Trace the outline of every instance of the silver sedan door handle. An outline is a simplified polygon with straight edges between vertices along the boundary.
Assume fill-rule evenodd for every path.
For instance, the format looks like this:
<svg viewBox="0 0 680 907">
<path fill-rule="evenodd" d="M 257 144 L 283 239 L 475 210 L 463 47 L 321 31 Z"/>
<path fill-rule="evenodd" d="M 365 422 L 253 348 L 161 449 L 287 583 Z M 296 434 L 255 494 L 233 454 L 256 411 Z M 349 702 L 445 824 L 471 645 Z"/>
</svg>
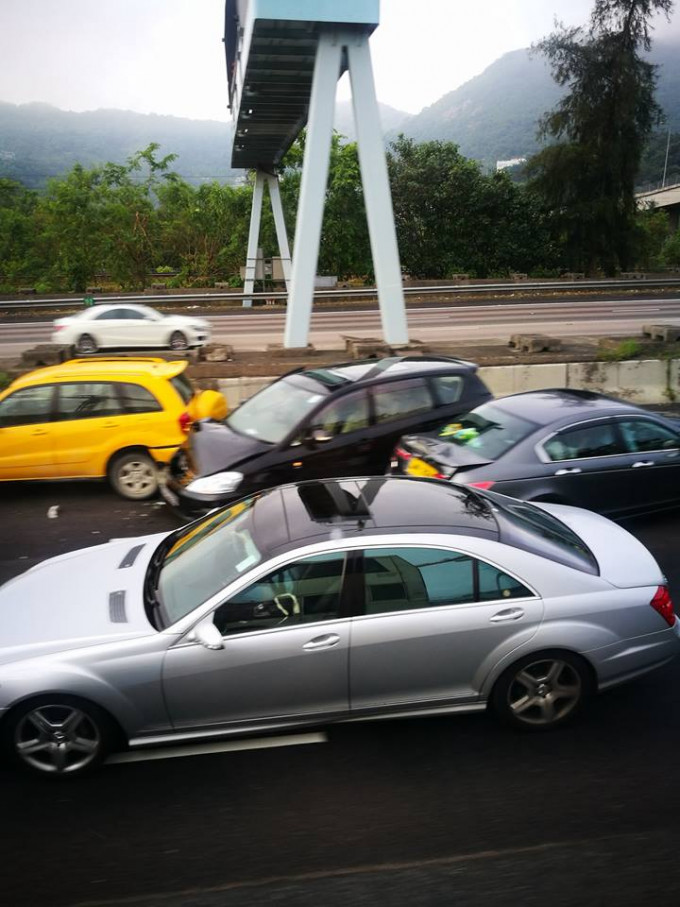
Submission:
<svg viewBox="0 0 680 907">
<path fill-rule="evenodd" d="M 511 608 L 495 613 L 489 620 L 492 622 L 497 623 L 517 620 L 524 616 L 525 611 L 521 608 Z"/>
<path fill-rule="evenodd" d="M 303 645 L 303 649 L 308 651 L 313 650 L 325 649 L 330 648 L 338 644 L 340 637 L 336 634 L 326 634 L 314 638 Z"/>
<path fill-rule="evenodd" d="M 653 461 L 637 461 L 632 464 L 632 468 L 643 467 L 651 466 L 654 465 Z"/>
<path fill-rule="evenodd" d="M 581 469 L 577 467 L 572 468 L 564 468 L 558 469 L 554 474 L 558 476 L 561 475 L 572 474 L 576 474 L 581 473 Z"/>
</svg>

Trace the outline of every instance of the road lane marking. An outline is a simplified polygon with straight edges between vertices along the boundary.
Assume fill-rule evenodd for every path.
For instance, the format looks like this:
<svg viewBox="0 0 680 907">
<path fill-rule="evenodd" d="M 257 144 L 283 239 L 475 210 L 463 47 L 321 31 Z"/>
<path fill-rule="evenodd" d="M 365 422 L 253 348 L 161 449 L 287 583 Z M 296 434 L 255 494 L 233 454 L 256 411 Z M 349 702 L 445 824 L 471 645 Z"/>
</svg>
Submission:
<svg viewBox="0 0 680 907">
<path fill-rule="evenodd" d="M 172 747 L 162 747 L 145 750 L 137 750 L 114 754 L 106 760 L 106 764 L 115 764 L 158 760 L 198 755 L 205 755 L 226 752 L 296 746 L 329 742 L 326 734 L 321 732 L 262 738 L 254 738 L 232 741 L 223 741 L 207 744 L 189 744 Z"/>
<path fill-rule="evenodd" d="M 332 869 L 239 880 L 211 886 L 186 888 L 118 898 L 81 901 L 75 903 L 72 907 L 122 907 L 127 904 L 136 907 L 157 907 L 164 902 L 174 905 L 217 894 L 250 890 L 254 892 L 273 886 L 305 884 L 336 879 L 346 879 L 371 875 L 454 867 L 472 863 L 483 863 L 495 860 L 537 855 L 554 851 L 571 851 L 621 841 L 644 841 L 645 835 L 633 832 L 567 840 L 559 840 L 524 846 L 491 849 L 439 857 L 368 864 Z M 259 900 L 251 900 L 251 904 L 264 903 Z"/>
</svg>

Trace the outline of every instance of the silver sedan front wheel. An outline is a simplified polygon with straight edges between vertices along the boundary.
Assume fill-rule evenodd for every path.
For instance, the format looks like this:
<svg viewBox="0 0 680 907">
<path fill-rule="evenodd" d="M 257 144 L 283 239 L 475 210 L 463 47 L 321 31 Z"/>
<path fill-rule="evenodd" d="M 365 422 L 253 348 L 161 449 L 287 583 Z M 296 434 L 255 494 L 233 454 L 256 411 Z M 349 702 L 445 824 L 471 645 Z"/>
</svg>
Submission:
<svg viewBox="0 0 680 907">
<path fill-rule="evenodd" d="M 492 703 L 496 710 L 504 719 L 517 726 L 538 730 L 551 728 L 563 723 L 574 716 L 581 707 L 590 691 L 590 676 L 586 665 L 579 658 L 568 653 L 546 653 L 530 656 L 517 663 L 501 676 L 492 694 Z"/>
<path fill-rule="evenodd" d="M 108 724 L 104 715 L 89 705 L 55 699 L 32 705 L 21 712 L 10 725 L 10 734 L 5 739 L 5 745 L 10 747 L 12 756 L 19 765 L 36 773 L 54 776 L 77 775 L 91 768 L 102 760 L 108 750 Z"/>
</svg>

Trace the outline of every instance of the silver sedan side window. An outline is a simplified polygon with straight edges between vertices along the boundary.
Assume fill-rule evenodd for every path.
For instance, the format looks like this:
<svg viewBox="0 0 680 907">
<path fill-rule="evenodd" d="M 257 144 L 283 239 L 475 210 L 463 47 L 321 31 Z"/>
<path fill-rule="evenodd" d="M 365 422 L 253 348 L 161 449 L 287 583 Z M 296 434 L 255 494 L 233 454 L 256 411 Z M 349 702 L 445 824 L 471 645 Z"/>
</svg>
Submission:
<svg viewBox="0 0 680 907">
<path fill-rule="evenodd" d="M 367 549 L 364 554 L 365 604 L 366 614 L 378 614 L 398 611 L 521 597 L 533 597 L 533 593 L 515 578 L 491 565 L 456 551 L 426 548 L 402 548 Z"/>
<path fill-rule="evenodd" d="M 339 617 L 341 596 L 345 567 L 345 554 L 332 552 L 303 559 L 278 569 L 247 588 L 219 607 L 214 614 L 214 623 L 224 636 L 259 630 L 331 620 Z"/>
</svg>

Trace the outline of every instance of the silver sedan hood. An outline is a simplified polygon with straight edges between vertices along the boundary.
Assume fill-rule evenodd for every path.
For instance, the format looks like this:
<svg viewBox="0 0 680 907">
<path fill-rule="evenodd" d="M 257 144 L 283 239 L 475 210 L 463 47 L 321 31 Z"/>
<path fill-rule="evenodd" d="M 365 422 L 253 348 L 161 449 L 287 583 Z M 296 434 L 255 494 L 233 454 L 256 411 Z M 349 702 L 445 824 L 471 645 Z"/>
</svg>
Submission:
<svg viewBox="0 0 680 907">
<path fill-rule="evenodd" d="M 142 593 L 145 571 L 154 550 L 165 534 L 135 539 L 125 539 L 63 555 L 44 561 L 0 587 L 0 663 L 86 646 L 109 642 L 114 638 L 127 638 L 156 634 L 145 613 Z"/>
</svg>

